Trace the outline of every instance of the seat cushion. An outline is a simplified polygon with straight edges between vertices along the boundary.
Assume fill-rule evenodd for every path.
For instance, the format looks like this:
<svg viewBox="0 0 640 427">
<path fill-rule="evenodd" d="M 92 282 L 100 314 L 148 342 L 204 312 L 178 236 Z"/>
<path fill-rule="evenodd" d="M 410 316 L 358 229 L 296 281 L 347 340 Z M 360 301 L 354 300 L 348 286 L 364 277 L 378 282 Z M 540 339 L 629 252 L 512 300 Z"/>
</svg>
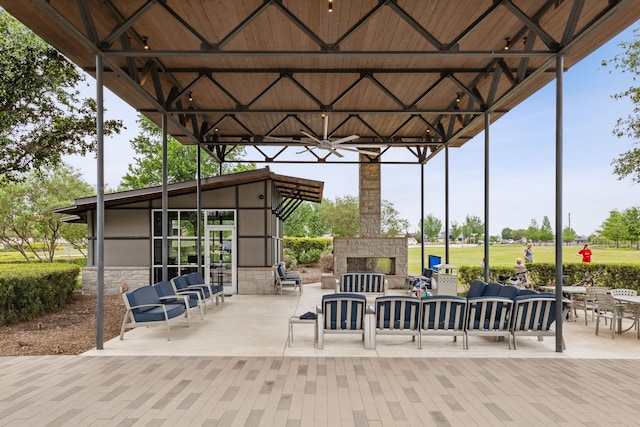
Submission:
<svg viewBox="0 0 640 427">
<path fill-rule="evenodd" d="M 500 296 L 499 295 L 499 294 L 504 285 L 497 283 L 493 282 L 488 284 L 484 292 L 483 296 L 490 297 Z"/>
<path fill-rule="evenodd" d="M 483 281 L 479 280 L 475 279 L 477 280 L 473 280 L 467 293 L 467 298 L 473 298 L 483 296 L 487 286 L 487 283 Z"/>
<path fill-rule="evenodd" d="M 338 293 L 333 294 L 324 295 L 322 299 L 322 308 L 324 316 L 324 323 L 323 328 L 330 330 L 364 330 L 364 317 L 366 302 L 366 296 L 347 293 Z"/>
<path fill-rule="evenodd" d="M 520 293 L 520 289 L 515 286 L 510 286 L 506 285 L 501 287 L 498 293 L 498 296 L 513 299 L 519 295 Z"/>
<path fill-rule="evenodd" d="M 161 321 L 165 320 L 165 317 L 163 307 L 153 307 L 147 310 L 141 311 L 134 309 L 133 311 L 134 319 L 138 322 Z M 164 307 L 166 308 L 168 320 L 169 319 L 173 318 L 185 313 L 186 309 L 184 304 L 180 303 L 181 304 L 165 304 Z"/>
<path fill-rule="evenodd" d="M 376 298 L 375 302 L 376 326 L 377 329 L 406 330 L 417 330 L 419 317 L 419 301 L 416 297 L 402 296 L 387 296 Z"/>
<path fill-rule="evenodd" d="M 444 296 L 434 296 L 422 297 L 421 302 L 422 307 L 421 314 L 421 324 L 420 326 L 422 330 L 463 330 L 466 311 L 467 298 L 456 296 Z"/>
<path fill-rule="evenodd" d="M 153 286 L 143 286 L 127 293 L 127 297 L 130 305 L 132 307 L 148 304 L 162 304 L 158 294 L 156 290 Z M 152 309 L 149 307 L 145 307 L 135 310 L 138 312 L 142 312 Z"/>
</svg>

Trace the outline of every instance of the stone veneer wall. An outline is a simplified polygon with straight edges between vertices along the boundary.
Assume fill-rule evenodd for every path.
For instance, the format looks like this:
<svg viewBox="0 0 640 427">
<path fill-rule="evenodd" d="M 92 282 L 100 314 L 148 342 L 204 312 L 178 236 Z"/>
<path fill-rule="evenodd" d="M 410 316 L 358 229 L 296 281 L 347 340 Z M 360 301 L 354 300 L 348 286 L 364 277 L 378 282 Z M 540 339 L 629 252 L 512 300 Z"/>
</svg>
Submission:
<svg viewBox="0 0 640 427">
<path fill-rule="evenodd" d="M 359 236 L 363 238 L 379 237 L 381 228 L 381 164 L 377 163 L 360 163 L 359 168 Z M 364 155 L 360 155 L 360 160 L 363 161 L 368 158 Z"/>
<path fill-rule="evenodd" d="M 238 268 L 237 274 L 238 278 L 238 294 L 247 295 L 271 295 L 275 293 L 274 283 L 275 283 L 274 269 L 270 267 L 257 267 L 253 268 Z"/>
<path fill-rule="evenodd" d="M 126 284 L 129 289 L 133 289 L 151 284 L 150 269 L 147 267 L 104 267 L 104 295 L 111 295 L 120 294 L 122 286 Z M 275 293 L 274 283 L 275 279 L 273 267 L 259 267 L 257 268 L 238 268 L 238 294 L 255 294 L 262 295 Z M 85 267 L 82 271 L 82 292 L 86 294 L 93 295 L 97 294 L 97 267 Z"/>
<path fill-rule="evenodd" d="M 139 287 L 148 285 L 150 282 L 150 271 L 149 267 L 104 267 L 104 295 L 111 295 L 119 294 L 122 286 L 126 284 L 129 289 L 134 289 Z M 93 295 L 97 294 L 97 267 L 86 267 L 82 269 L 82 293 Z"/>
</svg>

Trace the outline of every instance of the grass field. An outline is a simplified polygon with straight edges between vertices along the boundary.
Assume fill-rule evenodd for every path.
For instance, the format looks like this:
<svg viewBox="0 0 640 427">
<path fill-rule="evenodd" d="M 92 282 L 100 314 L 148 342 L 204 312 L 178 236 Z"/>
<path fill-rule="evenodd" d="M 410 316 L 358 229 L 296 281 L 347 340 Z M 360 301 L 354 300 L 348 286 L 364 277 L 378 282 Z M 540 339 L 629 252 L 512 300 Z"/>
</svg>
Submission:
<svg viewBox="0 0 640 427">
<path fill-rule="evenodd" d="M 591 247 L 593 252 L 592 263 L 603 263 L 640 264 L 640 251 L 629 249 L 622 249 Z M 449 251 L 450 258 L 449 263 L 457 267 L 466 266 L 480 266 L 484 256 L 484 246 L 470 246 L 451 245 Z M 506 245 L 493 245 L 489 247 L 490 266 L 503 267 L 512 267 L 518 257 L 523 258 L 524 245 L 508 244 Z M 555 263 L 555 246 L 533 246 L 534 263 Z M 409 273 L 421 273 L 420 257 L 421 247 L 410 247 L 409 252 Z M 563 246 L 563 263 L 580 263 L 582 258 L 576 254 L 583 246 Z M 425 246 L 425 268 L 428 264 L 428 255 L 441 256 L 444 263 L 445 245 L 437 246 Z"/>
</svg>

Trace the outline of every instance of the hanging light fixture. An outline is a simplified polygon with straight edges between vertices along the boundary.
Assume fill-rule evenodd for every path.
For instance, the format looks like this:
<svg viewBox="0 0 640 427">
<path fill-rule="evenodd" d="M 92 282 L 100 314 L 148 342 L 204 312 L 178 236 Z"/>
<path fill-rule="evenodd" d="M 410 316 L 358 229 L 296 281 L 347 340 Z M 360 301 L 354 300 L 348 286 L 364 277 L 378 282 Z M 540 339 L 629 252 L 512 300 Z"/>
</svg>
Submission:
<svg viewBox="0 0 640 427">
<path fill-rule="evenodd" d="M 330 14 L 333 10 L 333 0 L 328 0 L 328 11 Z"/>
<path fill-rule="evenodd" d="M 510 37 L 506 37 L 505 40 L 505 44 L 503 48 L 504 51 L 508 51 L 510 48 Z"/>
<path fill-rule="evenodd" d="M 192 102 L 193 100 L 192 92 L 189 92 L 188 94 L 188 98 L 189 102 Z"/>
<path fill-rule="evenodd" d="M 143 40 L 143 49 L 145 50 L 149 50 L 150 48 L 148 42 L 148 37 L 144 36 L 142 40 Z"/>
</svg>

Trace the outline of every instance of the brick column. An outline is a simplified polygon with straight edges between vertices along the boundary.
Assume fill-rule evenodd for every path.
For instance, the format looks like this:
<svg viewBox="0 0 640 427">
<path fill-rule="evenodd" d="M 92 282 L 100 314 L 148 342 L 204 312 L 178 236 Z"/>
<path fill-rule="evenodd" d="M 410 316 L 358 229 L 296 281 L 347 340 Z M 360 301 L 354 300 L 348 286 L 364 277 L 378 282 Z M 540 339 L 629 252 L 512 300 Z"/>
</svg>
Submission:
<svg viewBox="0 0 640 427">
<path fill-rule="evenodd" d="M 380 237 L 381 223 L 381 166 L 379 162 L 368 163 L 368 157 L 361 154 L 359 168 L 359 237 L 363 238 Z"/>
</svg>

